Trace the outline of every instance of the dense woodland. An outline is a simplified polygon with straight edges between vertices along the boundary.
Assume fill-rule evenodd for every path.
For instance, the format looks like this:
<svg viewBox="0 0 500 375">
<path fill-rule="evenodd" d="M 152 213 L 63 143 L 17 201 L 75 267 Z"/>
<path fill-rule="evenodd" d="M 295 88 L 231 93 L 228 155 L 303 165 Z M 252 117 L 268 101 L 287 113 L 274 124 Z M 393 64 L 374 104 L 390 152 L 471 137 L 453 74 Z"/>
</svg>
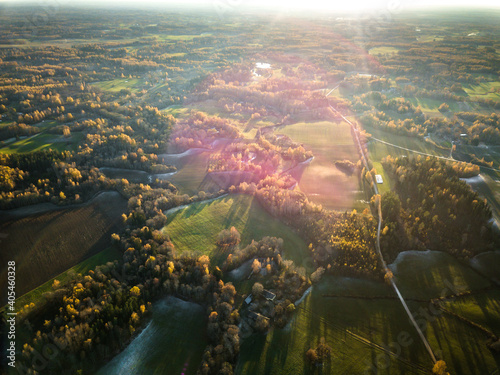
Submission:
<svg viewBox="0 0 500 375">
<path fill-rule="evenodd" d="M 460 180 L 464 172 L 445 162 L 434 158 L 418 157 L 414 159 L 388 157 L 384 163 L 384 167 L 392 176 L 395 182 L 394 192 L 387 192 L 382 197 L 382 214 L 385 225 L 382 238 L 389 259 L 394 259 L 399 251 L 407 249 L 440 249 L 461 258 L 470 258 L 486 249 L 498 246 L 491 229 L 490 221 L 492 212 L 486 201 L 480 198 L 465 182 Z"/>
</svg>

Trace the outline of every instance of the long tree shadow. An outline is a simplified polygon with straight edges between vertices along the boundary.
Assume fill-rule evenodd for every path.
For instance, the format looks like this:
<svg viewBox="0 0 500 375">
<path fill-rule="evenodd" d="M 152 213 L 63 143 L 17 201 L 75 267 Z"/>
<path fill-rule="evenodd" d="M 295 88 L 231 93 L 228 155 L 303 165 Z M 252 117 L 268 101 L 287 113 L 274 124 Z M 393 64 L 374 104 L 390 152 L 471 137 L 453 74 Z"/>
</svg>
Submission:
<svg viewBox="0 0 500 375">
<path fill-rule="evenodd" d="M 236 199 L 231 206 L 224 220 L 224 227 L 227 228 L 237 222 L 241 222 L 251 208 L 251 206 L 242 204 Z M 242 233 L 247 233 L 246 230 L 243 230 Z M 254 231 L 250 231 L 251 234 Z"/>
<path fill-rule="evenodd" d="M 250 374 L 259 374 L 260 370 L 262 354 L 266 348 L 266 336 L 262 334 L 255 333 L 248 337 L 243 340 L 241 347 L 241 353 L 245 353 L 240 355 L 236 373 L 240 373 L 242 368 L 245 368 L 245 373 Z M 246 360 L 242 361 L 245 357 Z"/>
</svg>

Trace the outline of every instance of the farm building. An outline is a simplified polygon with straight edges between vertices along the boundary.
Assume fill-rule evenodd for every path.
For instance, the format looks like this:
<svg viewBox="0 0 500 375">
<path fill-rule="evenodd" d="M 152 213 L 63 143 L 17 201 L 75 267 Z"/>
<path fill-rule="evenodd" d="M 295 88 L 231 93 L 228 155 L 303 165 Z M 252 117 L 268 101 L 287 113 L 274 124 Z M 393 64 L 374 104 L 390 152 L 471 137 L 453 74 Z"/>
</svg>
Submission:
<svg viewBox="0 0 500 375">
<path fill-rule="evenodd" d="M 266 319 L 270 319 L 269 318 L 259 313 L 253 311 L 249 311 L 248 313 L 248 317 L 253 320 L 257 320 L 258 317 L 262 317 Z"/>
<path fill-rule="evenodd" d="M 274 301 L 274 300 L 276 297 L 277 296 L 273 293 L 269 291 L 264 289 L 261 294 L 266 300 L 270 301 Z"/>
</svg>

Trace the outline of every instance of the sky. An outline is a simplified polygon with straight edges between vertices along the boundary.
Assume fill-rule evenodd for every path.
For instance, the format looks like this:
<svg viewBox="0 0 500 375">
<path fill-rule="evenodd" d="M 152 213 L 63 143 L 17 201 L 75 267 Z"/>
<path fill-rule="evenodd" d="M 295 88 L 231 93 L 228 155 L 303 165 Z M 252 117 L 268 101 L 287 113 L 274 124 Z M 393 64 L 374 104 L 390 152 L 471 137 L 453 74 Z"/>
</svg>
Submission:
<svg viewBox="0 0 500 375">
<path fill-rule="evenodd" d="M 79 4 L 83 5 L 116 6 L 123 5 L 136 8 L 151 5 L 168 8 L 169 6 L 190 5 L 196 7 L 210 7 L 216 9 L 221 9 L 237 11 L 252 8 L 286 11 L 306 10 L 324 12 L 362 12 L 370 10 L 388 11 L 392 13 L 417 8 L 428 9 L 438 7 L 445 7 L 454 9 L 465 7 L 495 8 L 500 10 L 500 0 L 494 0 L 144 0 L 140 1 L 134 0 L 0 0 L 0 4 L 12 4 L 29 2 L 38 5 L 72 5 Z"/>
<path fill-rule="evenodd" d="M 148 2 L 154 4 L 182 3 L 186 4 L 224 6 L 235 7 L 233 8 L 251 6 L 277 8 L 301 9 L 318 10 L 336 10 L 341 9 L 345 10 L 380 9 L 398 7 L 430 7 L 441 6 L 453 8 L 471 6 L 475 7 L 479 6 L 484 7 L 500 7 L 500 0 L 397 0 L 181 0 L 144 0 L 142 3 Z M 113 2 L 124 4 L 129 0 L 101 0 L 100 3 Z M 134 0 L 130 0 L 130 3 L 138 3 Z"/>
</svg>

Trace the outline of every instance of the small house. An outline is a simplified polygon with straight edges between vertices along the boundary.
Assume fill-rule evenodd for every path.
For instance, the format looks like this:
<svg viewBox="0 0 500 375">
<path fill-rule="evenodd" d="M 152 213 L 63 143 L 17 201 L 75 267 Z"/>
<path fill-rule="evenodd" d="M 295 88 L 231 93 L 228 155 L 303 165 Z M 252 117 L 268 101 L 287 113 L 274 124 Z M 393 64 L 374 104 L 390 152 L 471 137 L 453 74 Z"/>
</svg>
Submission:
<svg viewBox="0 0 500 375">
<path fill-rule="evenodd" d="M 274 301 L 274 300 L 276 297 L 277 296 L 273 293 L 265 289 L 264 289 L 261 294 L 266 300 L 270 301 Z"/>
<path fill-rule="evenodd" d="M 249 311 L 248 313 L 248 317 L 253 320 L 255 321 L 256 320 L 260 317 L 262 317 L 266 319 L 270 319 L 269 318 L 259 313 L 253 311 Z"/>
</svg>

